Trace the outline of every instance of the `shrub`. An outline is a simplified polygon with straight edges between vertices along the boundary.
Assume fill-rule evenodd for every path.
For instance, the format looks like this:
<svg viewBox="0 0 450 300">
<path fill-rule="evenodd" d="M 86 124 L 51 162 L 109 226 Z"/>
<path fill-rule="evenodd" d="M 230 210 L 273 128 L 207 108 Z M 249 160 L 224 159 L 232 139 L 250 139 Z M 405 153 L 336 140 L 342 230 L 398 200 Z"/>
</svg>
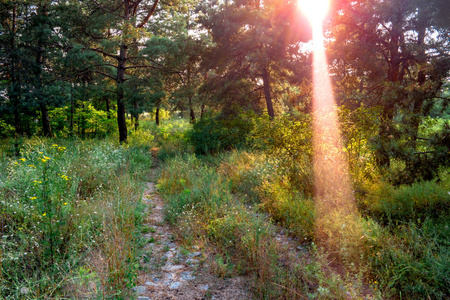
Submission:
<svg viewBox="0 0 450 300">
<path fill-rule="evenodd" d="M 312 196 L 314 192 L 314 181 L 312 171 L 312 141 L 311 118 L 307 115 L 302 115 L 294 116 L 286 115 L 271 121 L 263 119 L 258 120 L 256 127 L 253 134 L 256 146 L 260 149 L 264 150 L 271 159 L 276 161 L 278 169 L 278 173 L 286 175 L 289 183 L 297 189 L 301 191 L 307 196 Z"/>
<path fill-rule="evenodd" d="M 220 152 L 218 151 L 228 150 L 245 146 L 248 142 L 247 138 L 252 130 L 253 128 L 253 121 L 247 116 L 243 115 L 239 115 L 233 118 L 220 116 L 213 118 L 204 118 L 197 122 L 189 133 L 188 138 L 194 147 L 196 154 L 212 154 Z"/>
</svg>

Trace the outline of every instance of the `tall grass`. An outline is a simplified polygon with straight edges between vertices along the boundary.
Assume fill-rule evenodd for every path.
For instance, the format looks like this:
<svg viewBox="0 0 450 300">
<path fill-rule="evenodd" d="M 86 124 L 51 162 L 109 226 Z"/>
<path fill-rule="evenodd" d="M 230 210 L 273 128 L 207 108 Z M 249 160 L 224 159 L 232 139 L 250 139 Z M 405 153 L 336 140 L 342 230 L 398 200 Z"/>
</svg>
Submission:
<svg viewBox="0 0 450 300">
<path fill-rule="evenodd" d="M 142 220 L 141 214 L 142 208 L 140 200 L 142 189 L 141 181 L 146 178 L 146 169 L 151 167 L 152 161 L 149 153 L 135 147 L 126 149 L 105 141 L 59 141 L 31 139 L 24 141 L 19 157 L 3 157 L 0 163 L 0 205 L 2 242 L 1 247 L 1 297 L 7 299 L 32 299 L 68 297 L 83 297 L 126 298 L 136 276 L 136 241 L 135 232 Z"/>
</svg>

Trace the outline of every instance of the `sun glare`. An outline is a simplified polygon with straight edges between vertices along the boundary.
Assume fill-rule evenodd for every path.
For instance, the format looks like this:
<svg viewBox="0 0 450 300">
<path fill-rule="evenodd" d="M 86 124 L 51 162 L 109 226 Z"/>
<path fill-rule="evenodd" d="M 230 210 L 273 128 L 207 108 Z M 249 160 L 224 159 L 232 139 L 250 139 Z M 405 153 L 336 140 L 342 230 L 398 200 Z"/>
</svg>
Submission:
<svg viewBox="0 0 450 300">
<path fill-rule="evenodd" d="M 330 5 L 329 0 L 298 0 L 299 7 L 310 22 L 313 30 L 313 147 L 314 153 L 313 160 L 315 191 L 316 218 L 315 223 L 315 237 L 318 245 L 330 255 L 330 260 L 334 259 L 333 253 L 337 253 L 349 247 L 356 249 L 353 253 L 359 253 L 359 240 L 362 235 L 358 223 L 354 220 L 358 219 L 348 167 L 348 161 L 344 151 L 337 110 L 330 77 L 328 73 L 328 66 L 325 48 L 325 41 L 322 30 L 322 25 Z M 348 261 L 352 260 L 347 256 Z M 349 241 L 354 241 L 351 245 Z M 349 226 L 353 229 L 348 230 Z"/>
<path fill-rule="evenodd" d="M 321 24 L 325 17 L 328 11 L 330 4 L 330 0 L 298 0 L 298 3 L 300 8 L 307 17 L 311 24 L 315 27 Z"/>
</svg>

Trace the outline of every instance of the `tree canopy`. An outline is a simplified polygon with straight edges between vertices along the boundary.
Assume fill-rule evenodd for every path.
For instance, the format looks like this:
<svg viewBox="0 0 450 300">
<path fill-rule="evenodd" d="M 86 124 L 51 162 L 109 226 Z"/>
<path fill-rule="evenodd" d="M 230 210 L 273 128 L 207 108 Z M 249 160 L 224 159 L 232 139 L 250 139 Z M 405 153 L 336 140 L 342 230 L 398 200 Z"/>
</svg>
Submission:
<svg viewBox="0 0 450 300">
<path fill-rule="evenodd" d="M 132 117 L 135 131 L 139 129 L 139 115 L 145 112 L 153 113 L 158 124 L 160 109 L 181 113 L 187 111 L 193 124 L 208 111 L 233 117 L 247 110 L 273 119 L 280 115 L 297 111 L 309 113 L 311 93 L 311 28 L 295 0 L 279 0 L 200 1 L 192 0 L 164 1 L 108 1 L 98 0 L 80 1 L 10 0 L 0 3 L 0 80 L 0 127 L 2 136 L 20 135 L 105 134 L 99 125 L 94 129 L 89 121 L 94 111 L 103 123 L 116 122 L 120 142 L 126 142 L 128 134 L 127 116 Z M 391 159 L 404 159 L 412 172 L 432 162 L 434 158 L 427 154 L 418 154 L 424 142 L 419 129 L 423 118 L 431 114 L 445 116 L 448 103 L 448 78 L 450 67 L 449 35 L 450 31 L 449 2 L 444 0 L 357 0 L 331 0 L 331 10 L 325 23 L 330 69 L 339 105 L 353 109 L 367 107 L 379 110 L 378 135 L 373 141 L 379 166 L 388 166 Z M 435 136 L 434 145 L 442 144 L 448 134 L 446 130 Z"/>
</svg>

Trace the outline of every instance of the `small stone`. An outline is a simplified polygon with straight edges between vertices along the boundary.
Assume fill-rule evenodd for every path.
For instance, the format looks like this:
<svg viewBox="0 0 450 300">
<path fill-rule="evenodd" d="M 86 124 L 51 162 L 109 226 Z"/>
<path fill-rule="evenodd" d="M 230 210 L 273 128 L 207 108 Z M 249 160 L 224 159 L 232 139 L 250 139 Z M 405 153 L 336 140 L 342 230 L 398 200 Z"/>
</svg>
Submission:
<svg viewBox="0 0 450 300">
<path fill-rule="evenodd" d="M 199 264 L 199 261 L 195 259 L 187 259 L 186 262 L 187 265 L 195 265 Z"/>
<path fill-rule="evenodd" d="M 145 285 L 152 287 L 156 287 L 158 285 L 152 282 L 145 282 Z"/>
<path fill-rule="evenodd" d="M 136 299 L 141 300 L 152 300 L 148 297 L 140 296 Z"/>
<path fill-rule="evenodd" d="M 180 265 L 169 265 L 162 268 L 165 271 L 176 271 L 184 268 L 184 266 Z"/>
<path fill-rule="evenodd" d="M 184 272 L 180 273 L 181 278 L 184 280 L 191 280 L 195 279 L 195 276 L 192 275 L 192 272 L 186 271 L 188 272 Z"/>
<path fill-rule="evenodd" d="M 28 289 L 30 288 L 23 287 L 21 288 L 20 289 L 20 293 L 26 295 L 24 294 L 28 294 L 30 290 Z"/>
<path fill-rule="evenodd" d="M 137 292 L 139 294 L 145 293 L 146 289 L 146 287 L 144 286 L 138 286 L 132 289 Z"/>
<path fill-rule="evenodd" d="M 209 289 L 209 285 L 205 284 L 203 285 L 199 285 L 198 288 L 202 291 L 207 291 Z"/>
<path fill-rule="evenodd" d="M 191 258 L 195 257 L 199 257 L 203 254 L 202 253 L 197 251 L 198 252 L 195 252 L 188 254 L 188 257 Z"/>
<path fill-rule="evenodd" d="M 172 283 L 169 287 L 171 289 L 177 289 L 181 287 L 181 282 L 176 282 Z"/>
</svg>

